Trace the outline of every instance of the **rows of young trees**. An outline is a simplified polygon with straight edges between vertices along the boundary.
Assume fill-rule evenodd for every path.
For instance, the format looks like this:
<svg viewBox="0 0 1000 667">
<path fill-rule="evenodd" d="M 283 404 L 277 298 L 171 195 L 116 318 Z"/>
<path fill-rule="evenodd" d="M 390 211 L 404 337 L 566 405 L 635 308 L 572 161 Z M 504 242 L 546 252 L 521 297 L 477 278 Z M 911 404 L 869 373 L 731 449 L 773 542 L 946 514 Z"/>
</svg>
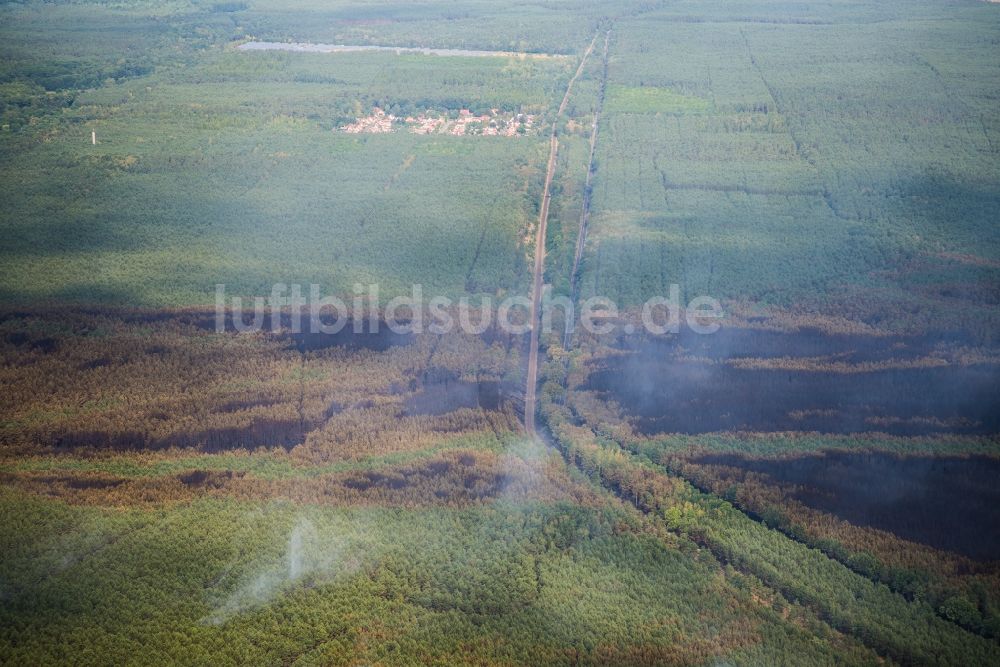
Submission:
<svg viewBox="0 0 1000 667">
<path fill-rule="evenodd" d="M 875 583 L 822 552 L 789 538 L 786 534 L 751 519 L 722 497 L 700 492 L 662 466 L 629 450 L 607 434 L 596 434 L 590 425 L 581 422 L 566 404 L 562 373 L 553 372 L 542 393 L 542 412 L 556 442 L 568 460 L 627 502 L 663 522 L 666 527 L 708 548 L 720 561 L 752 575 L 788 600 L 812 609 L 828 625 L 857 639 L 881 655 L 910 664 L 962 664 L 988 662 L 997 658 L 997 646 L 991 641 L 971 633 L 940 617 L 931 605 L 920 599 L 910 600 L 881 583 Z M 556 359 L 549 366 L 557 372 L 563 362 Z"/>
<path fill-rule="evenodd" d="M 619 22 L 614 30 L 609 88 L 617 102 L 608 105 L 599 148 L 590 250 L 585 262 L 584 291 L 635 305 L 679 282 L 687 295 L 703 294 L 849 318 L 888 330 L 965 330 L 989 340 L 995 338 L 996 308 L 960 309 L 959 304 L 995 303 L 997 236 L 988 221 L 996 207 L 998 118 L 983 96 L 996 64 L 964 53 L 961 43 L 996 40 L 996 27 L 975 21 L 981 11 L 971 8 L 935 25 L 939 37 L 930 45 L 920 37 L 922 22 L 903 20 L 893 24 L 893 42 L 856 24 L 867 11 L 835 25 L 802 29 L 801 25 L 762 25 L 742 14 L 733 22 L 686 23 L 671 10 L 654 11 L 640 20 Z M 772 7 L 753 6 L 747 10 L 771 18 Z M 892 3 L 878 10 L 896 16 L 901 6 Z M 908 44 L 907 57 L 899 57 L 898 44 Z"/>
<path fill-rule="evenodd" d="M 854 524 L 809 507 L 794 498 L 794 489 L 773 482 L 765 476 L 731 467 L 693 463 L 682 458 L 661 456 L 664 465 L 697 485 L 725 498 L 738 508 L 798 541 L 821 550 L 858 573 L 884 584 L 910 599 L 924 600 L 942 616 L 974 632 L 996 638 L 998 631 L 996 590 L 1000 590 L 1000 572 L 992 562 L 977 562 L 967 557 L 902 538 L 887 530 Z"/>
<path fill-rule="evenodd" d="M 565 403 L 575 421 L 594 427 L 631 452 L 660 465 L 727 501 L 770 527 L 821 551 L 858 573 L 888 587 L 911 600 L 923 601 L 941 616 L 985 637 L 996 635 L 995 563 L 975 561 L 958 553 L 970 549 L 974 525 L 985 526 L 986 496 L 962 492 L 965 487 L 978 489 L 974 468 L 987 465 L 996 455 L 996 438 L 947 435 L 920 437 L 894 437 L 883 434 L 827 435 L 816 433 L 714 433 L 699 435 L 668 434 L 652 437 L 638 436 L 628 410 L 585 388 L 588 375 L 597 366 L 589 353 L 575 352 L 569 373 L 549 371 L 570 387 Z M 738 343 L 751 332 L 729 330 L 718 340 L 676 342 L 676 349 L 695 358 L 724 363 L 731 349 L 753 350 L 767 358 L 770 353 L 812 354 L 814 344 L 843 360 L 880 358 L 881 351 L 918 362 L 925 358 L 912 338 L 906 348 L 889 342 L 866 346 L 848 336 L 834 341 L 758 332 L 752 345 Z M 859 481 L 890 473 L 907 492 L 906 510 L 868 507 Z M 961 531 L 949 530 L 939 516 L 930 516 L 937 503 L 924 503 L 922 498 L 944 498 L 956 494 L 968 503 L 960 510 L 953 501 L 943 501 L 967 520 Z M 811 488 L 810 460 L 818 470 L 841 470 L 842 489 L 827 488 L 837 483 L 835 472 L 823 473 L 823 489 Z M 784 482 L 767 476 L 766 471 L 802 460 L 798 478 L 791 470 Z M 904 532 L 912 525 L 923 526 L 921 534 L 896 535 L 888 517 Z M 927 475 L 939 463 L 943 469 L 962 468 L 950 477 Z M 828 499 L 822 507 L 810 507 L 800 496 L 817 497 Z M 878 527 L 863 524 L 864 515 L 883 518 Z M 661 405 L 663 410 L 682 410 L 680 400 Z M 671 353 L 671 343 L 659 346 L 658 358 Z M 608 354 L 594 341 L 588 342 L 595 355 Z M 679 382 L 665 370 L 658 381 Z M 842 459 L 854 461 L 849 472 Z M 854 513 L 846 517 L 837 508 Z"/>
</svg>

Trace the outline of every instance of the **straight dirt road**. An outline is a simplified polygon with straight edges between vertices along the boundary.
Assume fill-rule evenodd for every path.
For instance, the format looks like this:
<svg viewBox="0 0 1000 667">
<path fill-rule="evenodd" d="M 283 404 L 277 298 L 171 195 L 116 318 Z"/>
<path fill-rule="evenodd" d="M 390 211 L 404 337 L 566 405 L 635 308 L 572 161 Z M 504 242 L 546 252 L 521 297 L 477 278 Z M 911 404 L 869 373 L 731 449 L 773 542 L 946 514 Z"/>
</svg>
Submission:
<svg viewBox="0 0 1000 667">
<path fill-rule="evenodd" d="M 546 235 L 552 182 L 558 153 L 558 126 L 567 106 L 574 84 L 581 74 L 597 42 L 598 34 L 595 35 L 569 83 L 553 123 L 550 138 L 550 149 L 535 242 L 535 256 L 530 317 L 531 329 L 525 400 L 524 423 L 526 434 L 535 435 L 536 394 L 538 373 L 539 321 L 540 307 L 544 284 L 544 270 Z"/>
<path fill-rule="evenodd" d="M 583 201 L 572 270 L 570 275 L 571 287 L 571 299 L 574 304 L 578 301 L 579 292 L 578 277 L 583 254 L 585 248 L 590 216 L 592 183 L 595 170 L 595 157 L 600 119 L 603 109 L 606 92 L 608 73 L 608 57 L 611 29 L 605 35 L 602 58 L 602 72 L 598 95 L 598 100 L 593 119 L 589 148 L 589 157 L 583 197 Z M 571 331 L 568 327 L 564 333 L 563 348 L 569 348 Z"/>
</svg>

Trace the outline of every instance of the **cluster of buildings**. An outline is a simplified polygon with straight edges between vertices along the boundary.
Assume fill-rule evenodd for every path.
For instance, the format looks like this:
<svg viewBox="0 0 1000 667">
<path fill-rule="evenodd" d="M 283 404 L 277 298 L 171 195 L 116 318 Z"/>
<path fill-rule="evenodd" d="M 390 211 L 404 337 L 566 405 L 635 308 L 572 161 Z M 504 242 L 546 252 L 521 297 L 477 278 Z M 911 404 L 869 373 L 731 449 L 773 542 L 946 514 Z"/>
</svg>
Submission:
<svg viewBox="0 0 1000 667">
<path fill-rule="evenodd" d="M 393 124 L 397 118 L 394 115 L 388 114 L 381 109 L 376 107 L 370 116 L 359 118 L 353 123 L 344 126 L 340 129 L 346 133 L 355 134 L 378 134 L 389 133 L 393 131 Z"/>
<path fill-rule="evenodd" d="M 475 135 L 512 137 L 531 130 L 534 122 L 534 116 L 526 114 L 505 114 L 494 108 L 489 114 L 475 115 L 467 109 L 462 109 L 456 118 L 449 118 L 445 116 L 408 116 L 401 121 L 412 132 L 418 134 L 435 134 L 440 133 L 455 136 Z M 359 118 L 353 123 L 340 127 L 341 131 L 352 134 L 380 134 L 393 132 L 401 119 L 376 107 L 369 116 Z"/>
</svg>

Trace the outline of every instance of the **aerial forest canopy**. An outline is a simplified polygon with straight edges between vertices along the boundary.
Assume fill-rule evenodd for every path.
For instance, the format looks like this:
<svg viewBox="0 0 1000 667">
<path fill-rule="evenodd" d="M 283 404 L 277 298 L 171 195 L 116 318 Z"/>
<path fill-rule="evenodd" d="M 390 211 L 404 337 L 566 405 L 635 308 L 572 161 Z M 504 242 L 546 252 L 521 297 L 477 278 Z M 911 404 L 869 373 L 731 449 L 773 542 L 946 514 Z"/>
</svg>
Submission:
<svg viewBox="0 0 1000 667">
<path fill-rule="evenodd" d="M 1000 4 L 976 0 L 855 2 L 634 0 L 28 0 L 0 3 L 0 664 L 585 665 L 1000 665 L 1000 165 Z"/>
</svg>

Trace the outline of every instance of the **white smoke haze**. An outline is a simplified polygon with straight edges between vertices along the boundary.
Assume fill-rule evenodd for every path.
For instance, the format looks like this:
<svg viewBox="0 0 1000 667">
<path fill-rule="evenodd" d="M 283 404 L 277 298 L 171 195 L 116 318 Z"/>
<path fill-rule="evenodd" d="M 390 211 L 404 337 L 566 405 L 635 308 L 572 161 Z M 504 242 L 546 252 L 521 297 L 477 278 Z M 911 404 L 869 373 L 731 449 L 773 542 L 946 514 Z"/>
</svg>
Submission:
<svg viewBox="0 0 1000 667">
<path fill-rule="evenodd" d="M 509 481 L 503 488 L 500 499 L 508 501 L 522 501 L 535 496 L 535 492 L 540 489 L 545 482 L 544 470 L 548 463 L 548 458 L 552 452 L 539 438 L 520 438 L 511 446 L 507 449 L 501 459 L 501 467 Z"/>
<path fill-rule="evenodd" d="M 354 524 L 348 531 L 319 530 L 309 518 L 299 516 L 289 532 L 285 546 L 278 559 L 274 559 L 255 574 L 241 583 L 235 591 L 218 604 L 213 612 L 201 620 L 202 624 L 219 625 L 238 614 L 267 604 L 280 595 L 291 591 L 300 586 L 315 586 L 331 582 L 338 577 L 352 574 L 360 570 L 362 562 L 357 550 L 360 545 L 353 536 L 360 534 Z"/>
<path fill-rule="evenodd" d="M 221 625 L 240 614 L 260 608 L 298 589 L 325 585 L 359 572 L 379 549 L 378 530 L 363 512 L 337 516 L 307 515 L 308 509 L 300 508 L 285 530 L 282 542 L 264 548 L 269 554 L 250 565 L 232 562 L 220 572 L 209 593 L 212 611 L 199 621 L 204 625 Z M 545 469 L 553 452 L 543 441 L 533 438 L 520 438 L 511 443 L 501 458 L 500 465 L 508 480 L 500 495 L 499 501 L 515 504 L 529 502 L 543 490 L 546 483 Z M 270 511 L 257 509 L 243 519 L 244 526 L 249 532 L 276 518 Z M 482 535 L 483 542 L 489 542 L 493 536 Z"/>
</svg>

